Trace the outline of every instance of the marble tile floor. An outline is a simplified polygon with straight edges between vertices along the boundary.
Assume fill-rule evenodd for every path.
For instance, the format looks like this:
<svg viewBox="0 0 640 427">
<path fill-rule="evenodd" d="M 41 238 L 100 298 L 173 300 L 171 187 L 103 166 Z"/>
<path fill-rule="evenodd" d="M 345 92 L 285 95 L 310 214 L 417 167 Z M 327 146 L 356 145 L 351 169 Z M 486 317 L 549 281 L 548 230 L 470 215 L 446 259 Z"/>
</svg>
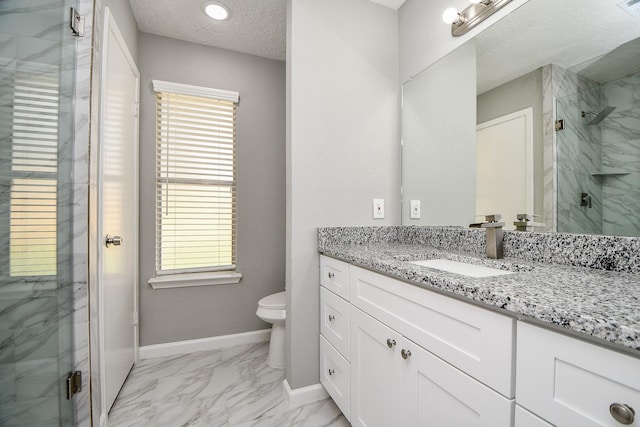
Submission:
<svg viewBox="0 0 640 427">
<path fill-rule="evenodd" d="M 282 389 L 284 370 L 273 369 L 266 364 L 269 343 L 259 343 L 212 351 L 207 351 L 190 354 L 143 360 L 133 368 L 110 412 L 108 420 L 109 427 L 131 427 L 135 426 L 172 427 L 186 426 L 193 427 L 247 427 L 251 426 L 268 427 L 301 426 L 310 427 L 329 426 L 333 427 L 350 426 L 331 398 L 290 409 L 285 401 Z"/>
</svg>

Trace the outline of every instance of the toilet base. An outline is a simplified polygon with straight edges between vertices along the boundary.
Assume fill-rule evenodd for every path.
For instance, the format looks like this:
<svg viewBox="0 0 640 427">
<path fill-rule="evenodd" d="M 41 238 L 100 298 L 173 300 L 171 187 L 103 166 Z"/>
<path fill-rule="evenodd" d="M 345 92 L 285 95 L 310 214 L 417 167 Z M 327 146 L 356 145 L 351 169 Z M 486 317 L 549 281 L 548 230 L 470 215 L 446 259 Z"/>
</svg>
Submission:
<svg viewBox="0 0 640 427">
<path fill-rule="evenodd" d="M 269 347 L 269 353 L 267 362 L 270 367 L 278 369 L 285 369 L 285 326 L 284 322 L 278 322 L 273 324 L 271 332 L 271 335 Z"/>
</svg>

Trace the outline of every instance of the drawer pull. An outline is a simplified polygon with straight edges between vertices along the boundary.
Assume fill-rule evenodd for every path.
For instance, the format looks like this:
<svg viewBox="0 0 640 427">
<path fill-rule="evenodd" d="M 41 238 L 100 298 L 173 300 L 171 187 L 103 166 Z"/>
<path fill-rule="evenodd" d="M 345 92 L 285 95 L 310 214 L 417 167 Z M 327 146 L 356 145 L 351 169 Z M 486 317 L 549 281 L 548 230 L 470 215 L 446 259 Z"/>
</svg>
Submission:
<svg viewBox="0 0 640 427">
<path fill-rule="evenodd" d="M 329 376 L 332 376 L 335 372 L 335 370 L 330 368 L 328 371 Z"/>
<path fill-rule="evenodd" d="M 328 317 L 328 318 L 331 323 L 335 318 L 335 316 L 330 314 Z"/>
<path fill-rule="evenodd" d="M 411 352 L 412 351 L 403 349 L 402 348 L 401 353 L 402 358 L 406 360 L 407 359 L 411 357 Z"/>
<path fill-rule="evenodd" d="M 630 425 L 634 423 L 635 412 L 632 407 L 631 407 L 626 404 L 614 403 L 609 406 L 609 411 L 612 417 L 618 422 L 624 425 Z"/>
<path fill-rule="evenodd" d="M 386 344 L 387 342 L 387 345 L 390 349 L 394 347 L 396 345 L 396 341 L 392 339 L 387 339 Z"/>
<path fill-rule="evenodd" d="M 333 279 L 335 275 L 334 274 L 333 272 L 328 272 L 328 275 L 329 279 Z"/>
</svg>

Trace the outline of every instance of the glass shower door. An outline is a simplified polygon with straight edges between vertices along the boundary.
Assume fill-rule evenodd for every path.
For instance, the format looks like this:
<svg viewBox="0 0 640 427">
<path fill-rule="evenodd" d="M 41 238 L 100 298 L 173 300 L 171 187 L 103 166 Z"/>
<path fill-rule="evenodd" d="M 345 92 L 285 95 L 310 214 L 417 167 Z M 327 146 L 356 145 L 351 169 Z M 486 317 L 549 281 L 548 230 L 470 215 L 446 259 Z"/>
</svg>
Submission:
<svg viewBox="0 0 640 427">
<path fill-rule="evenodd" d="M 1 0 L 0 5 L 0 387 L 0 426 L 51 426 L 74 425 L 73 401 L 67 399 L 66 379 L 73 366 L 72 276 L 71 245 L 73 131 L 74 123 L 75 40 L 68 27 L 70 2 L 65 0 Z"/>
</svg>

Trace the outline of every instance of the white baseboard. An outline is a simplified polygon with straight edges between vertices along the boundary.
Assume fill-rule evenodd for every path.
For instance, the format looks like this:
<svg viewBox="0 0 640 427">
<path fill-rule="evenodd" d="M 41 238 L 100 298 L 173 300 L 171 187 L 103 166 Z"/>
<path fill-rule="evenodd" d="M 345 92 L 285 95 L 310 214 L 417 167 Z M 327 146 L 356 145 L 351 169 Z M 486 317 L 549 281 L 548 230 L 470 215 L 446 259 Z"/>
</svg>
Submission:
<svg viewBox="0 0 640 427">
<path fill-rule="evenodd" d="M 292 409 L 305 404 L 310 403 L 328 398 L 329 396 L 325 389 L 320 383 L 311 385 L 306 387 L 303 387 L 292 390 L 289 385 L 286 379 L 283 382 L 283 390 L 284 396 L 290 408 Z"/>
<path fill-rule="evenodd" d="M 269 341 L 270 337 L 271 329 L 260 330 L 214 337 L 150 345 L 139 347 L 139 359 L 146 359 L 191 353 L 201 351 L 207 351 L 240 345 L 264 342 Z"/>
</svg>

